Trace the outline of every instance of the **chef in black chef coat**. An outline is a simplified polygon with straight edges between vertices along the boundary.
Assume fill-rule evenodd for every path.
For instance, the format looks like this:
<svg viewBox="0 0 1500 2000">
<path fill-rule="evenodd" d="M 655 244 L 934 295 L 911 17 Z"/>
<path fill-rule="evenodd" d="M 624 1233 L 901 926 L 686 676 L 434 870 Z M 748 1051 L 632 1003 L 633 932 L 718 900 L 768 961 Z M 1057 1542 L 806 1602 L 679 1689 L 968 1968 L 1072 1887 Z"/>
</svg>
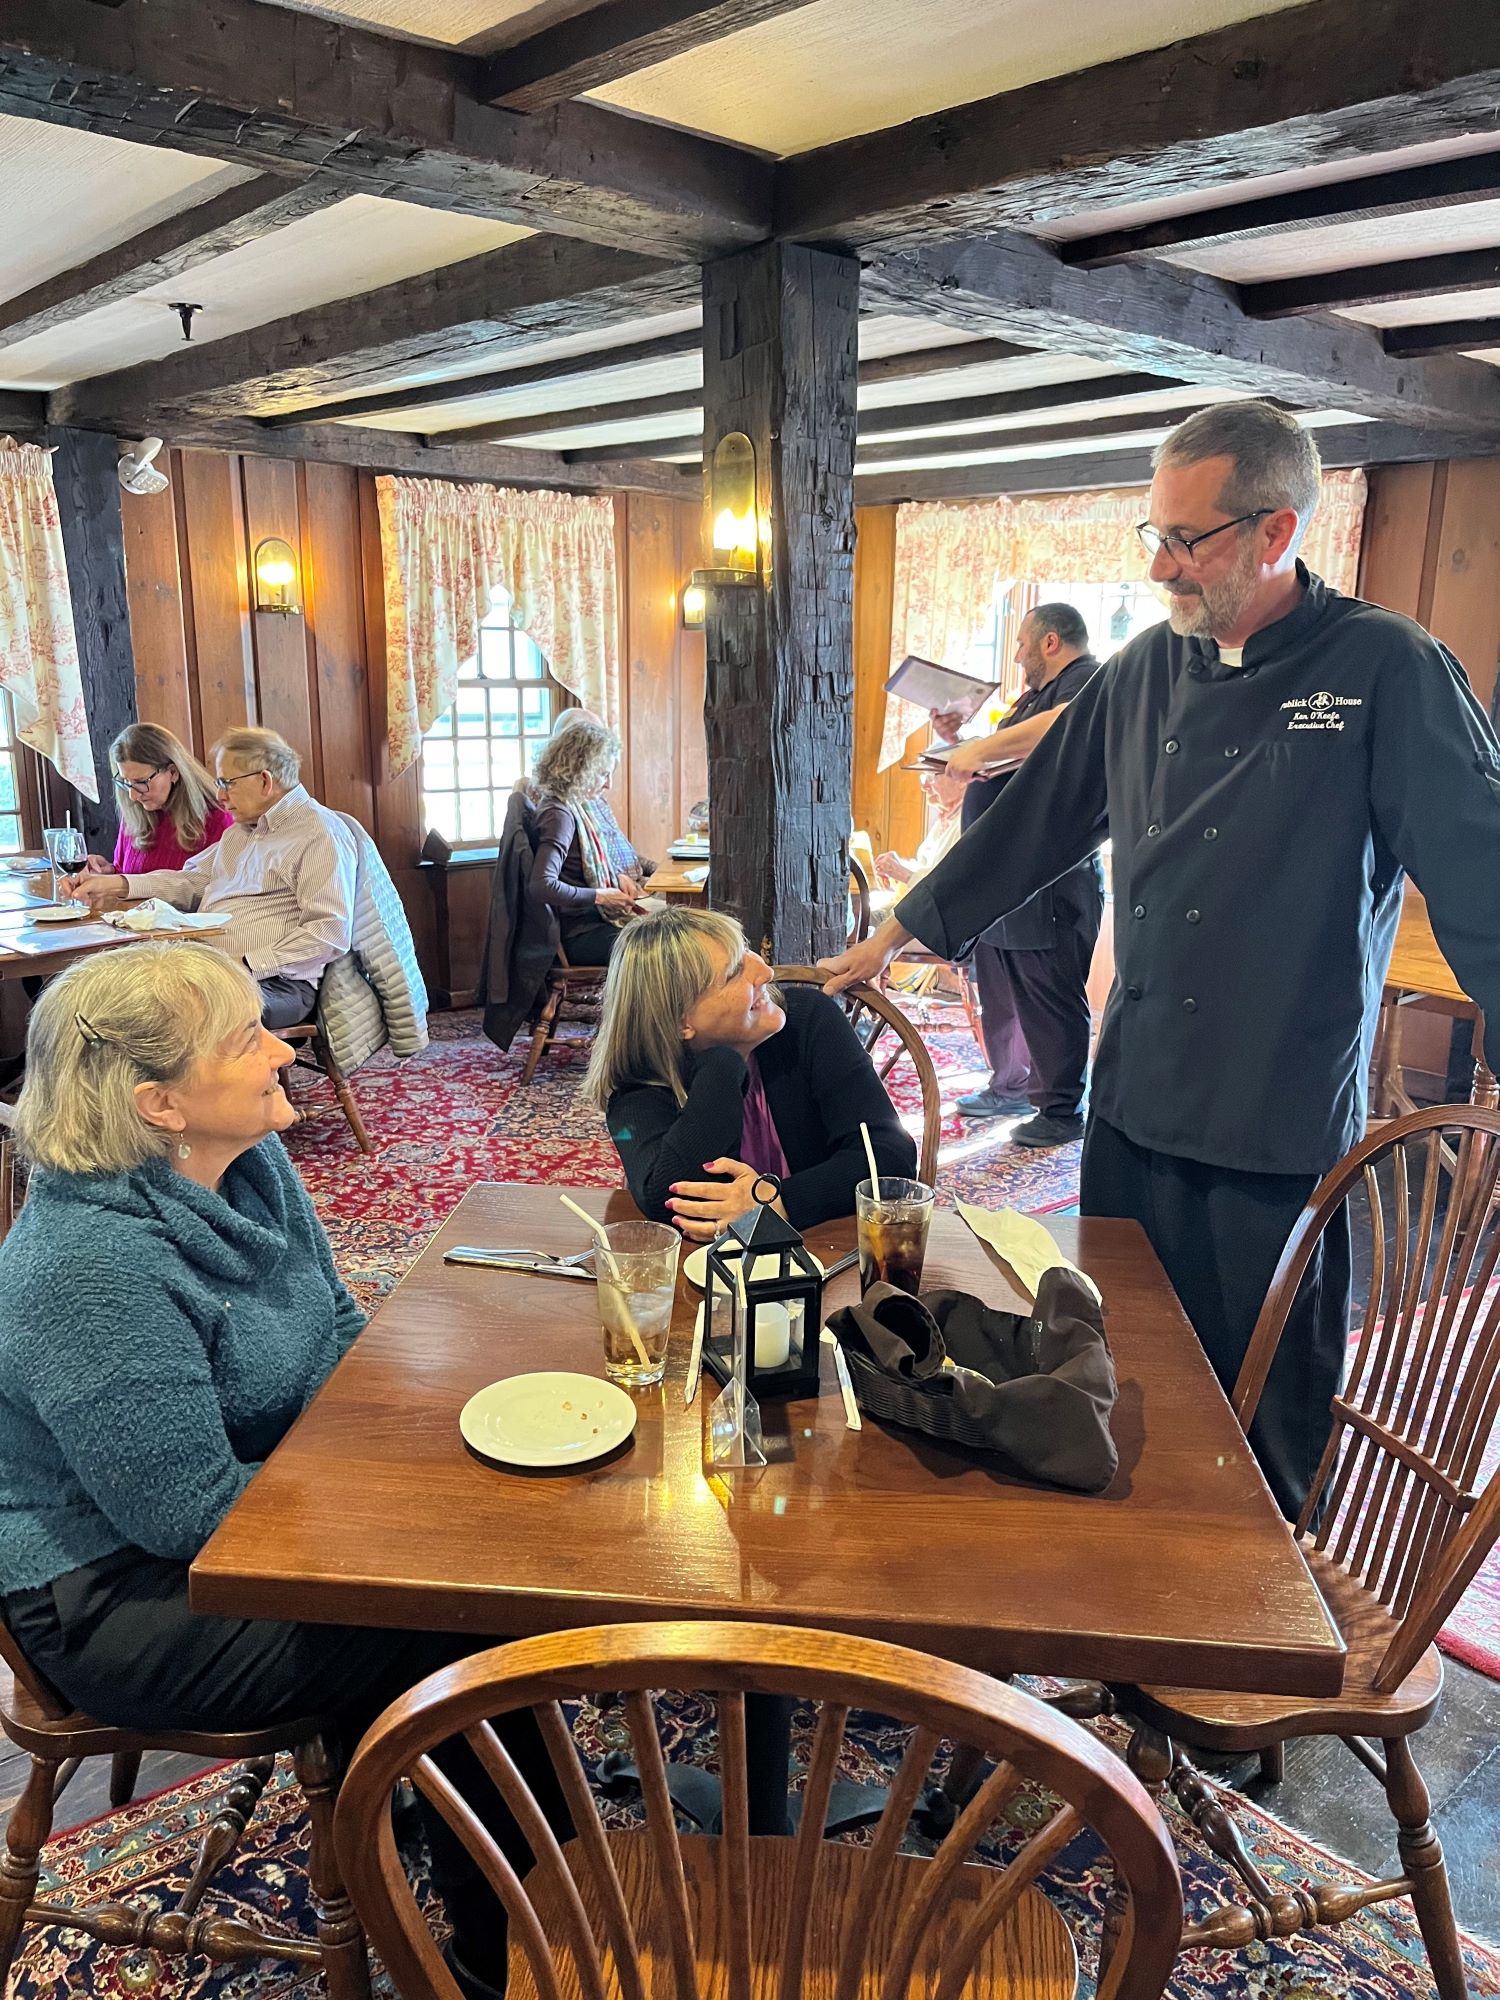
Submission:
<svg viewBox="0 0 1500 2000">
<path fill-rule="evenodd" d="M 913 936 L 948 959 L 1109 836 L 1112 842 L 1117 976 L 1098 1047 L 1081 1176 L 1082 1213 L 1135 1218 L 1144 1226 L 1225 1388 L 1233 1384 L 1287 1235 L 1317 1181 L 1364 1131 L 1368 1066 L 1405 869 L 1424 893 L 1439 946 L 1486 1018 L 1488 1060 L 1500 1064 L 1500 747 L 1455 658 L 1412 621 L 1329 589 L 1295 555 L 1318 500 L 1320 466 L 1312 436 L 1270 405 L 1244 401 L 1198 412 L 1159 446 L 1143 539 L 1171 617 L 1125 645 L 1075 699 L 994 805 L 867 942 L 825 963 L 831 991 L 875 973 Z M 1308 1491 L 1342 1375 L 1349 1319 L 1349 1235 L 1344 1216 L 1329 1228 L 1297 1299 L 1250 1436 L 1279 1505 L 1294 1516 Z"/>
<path fill-rule="evenodd" d="M 1082 1109 L 1092 1025 L 1087 983 L 1103 910 L 1103 873 L 1096 853 L 991 928 L 975 945 L 972 960 L 990 1076 L 985 1087 L 956 1101 L 960 1115 L 981 1118 L 1011 1115 L 1031 1102 L 1036 1114 L 1009 1134 L 1013 1144 L 1046 1147 L 1075 1141 L 1083 1131 Z M 1021 620 L 1015 657 L 1022 668 L 1026 687 L 993 735 L 957 745 L 945 760 L 949 772 L 969 780 L 961 809 L 964 832 L 1000 797 L 1021 763 L 1100 667 L 1088 646 L 1087 624 L 1073 605 L 1060 602 L 1038 604 Z M 1010 766 L 987 778 L 974 775 L 996 766 Z"/>
</svg>

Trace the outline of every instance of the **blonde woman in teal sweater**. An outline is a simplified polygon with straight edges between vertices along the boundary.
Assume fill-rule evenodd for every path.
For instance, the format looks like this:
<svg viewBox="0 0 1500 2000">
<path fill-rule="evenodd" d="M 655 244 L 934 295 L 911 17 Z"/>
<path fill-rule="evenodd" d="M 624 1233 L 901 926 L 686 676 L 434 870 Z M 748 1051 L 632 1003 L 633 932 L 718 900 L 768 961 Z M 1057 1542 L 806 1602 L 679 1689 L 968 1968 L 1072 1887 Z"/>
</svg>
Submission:
<svg viewBox="0 0 1500 2000">
<path fill-rule="evenodd" d="M 120 1728 L 237 1730 L 315 1713 L 347 1748 L 391 1699 L 474 1644 L 444 1635 L 193 1616 L 188 1606 L 188 1565 L 360 1331 L 364 1316 L 336 1274 L 324 1233 L 278 1135 L 295 1121 L 280 1076 L 293 1051 L 262 1026 L 256 984 L 218 951 L 192 943 L 140 943 L 78 962 L 46 987 L 32 1015 L 16 1136 L 32 1168 L 26 1203 L 0 1250 L 0 1588 L 7 1626 L 33 1665 L 75 1705 Z M 503 1985 L 503 1929 L 456 1843 L 434 1828 L 434 1865 L 457 1928 L 455 1952 L 467 1991 L 480 1997 Z M 513 1746 L 565 1830 L 566 1809 L 528 1717 Z M 495 1826 L 520 1868 L 530 1855 L 512 1822 Z"/>
</svg>

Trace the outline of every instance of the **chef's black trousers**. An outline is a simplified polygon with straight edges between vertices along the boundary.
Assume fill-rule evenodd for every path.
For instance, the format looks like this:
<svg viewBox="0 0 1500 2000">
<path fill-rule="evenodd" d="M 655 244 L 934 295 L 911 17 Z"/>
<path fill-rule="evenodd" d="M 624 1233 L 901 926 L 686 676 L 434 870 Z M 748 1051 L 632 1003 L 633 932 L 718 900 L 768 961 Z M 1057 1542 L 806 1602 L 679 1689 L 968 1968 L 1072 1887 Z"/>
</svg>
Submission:
<svg viewBox="0 0 1500 2000">
<path fill-rule="evenodd" d="M 974 947 L 973 962 L 991 1088 L 1000 1096 L 1027 1095 L 1041 1115 L 1065 1118 L 1077 1116 L 1083 1104 L 1092 1028 L 1087 984 L 1103 911 L 1102 894 L 1087 884 L 1074 891 L 1071 881 L 1067 895 L 1057 886 L 1053 891 L 1056 918 L 1052 943 L 1043 949 L 1010 949 L 982 940 Z"/>
<path fill-rule="evenodd" d="M 1278 1261 L 1319 1176 L 1270 1174 L 1221 1168 L 1141 1147 L 1096 1115 L 1087 1127 L 1082 1157 L 1080 1207 L 1083 1215 L 1132 1218 L 1143 1226 L 1226 1393 L 1232 1391 Z M 1350 1322 L 1351 1270 L 1347 1207 L 1329 1221 L 1294 1302 L 1249 1435 L 1252 1448 L 1282 1513 L 1294 1520 L 1306 1497 L 1331 1428 L 1330 1402 L 1342 1386 Z"/>
</svg>

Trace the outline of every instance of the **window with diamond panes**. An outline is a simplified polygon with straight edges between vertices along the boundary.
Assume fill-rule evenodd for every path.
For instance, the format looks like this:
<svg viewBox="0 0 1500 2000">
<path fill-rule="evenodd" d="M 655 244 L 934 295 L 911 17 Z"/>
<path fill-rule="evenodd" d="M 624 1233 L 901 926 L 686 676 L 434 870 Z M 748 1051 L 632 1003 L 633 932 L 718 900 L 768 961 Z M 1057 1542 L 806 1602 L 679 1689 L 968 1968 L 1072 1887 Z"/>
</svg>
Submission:
<svg viewBox="0 0 1500 2000">
<path fill-rule="evenodd" d="M 420 767 L 424 827 L 437 830 L 454 848 L 492 844 L 499 839 L 512 789 L 530 769 L 568 695 L 549 675 L 542 654 L 524 630 L 513 621 L 510 599 L 499 593 L 481 629 L 478 656 L 460 667 L 455 704 L 425 733 Z"/>
<path fill-rule="evenodd" d="M 24 838 L 20 807 L 20 783 L 19 750 L 13 731 L 13 723 L 8 696 L 0 692 L 0 853 L 15 853 L 24 847 Z"/>
</svg>

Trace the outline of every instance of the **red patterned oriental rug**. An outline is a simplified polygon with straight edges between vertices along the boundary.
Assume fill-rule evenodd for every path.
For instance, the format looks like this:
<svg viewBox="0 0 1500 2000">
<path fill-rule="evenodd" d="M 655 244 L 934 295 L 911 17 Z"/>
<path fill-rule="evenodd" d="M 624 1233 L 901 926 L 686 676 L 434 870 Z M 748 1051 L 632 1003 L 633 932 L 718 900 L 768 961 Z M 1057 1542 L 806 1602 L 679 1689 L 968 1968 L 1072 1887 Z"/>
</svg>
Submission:
<svg viewBox="0 0 1500 2000">
<path fill-rule="evenodd" d="M 297 1083 L 298 1102 L 333 1111 L 293 1130 L 287 1140 L 327 1228 L 340 1271 L 367 1308 L 379 1303 L 470 1186 L 481 1180 L 591 1186 L 617 1186 L 620 1168 L 602 1121 L 577 1095 L 590 1044 L 586 1032 L 566 1030 L 529 1087 L 520 1088 L 521 1047 L 503 1056 L 481 1034 L 477 1012 L 433 1016 L 433 1044 L 422 1054 L 399 1064 L 382 1051 L 359 1071 L 356 1087 L 365 1120 L 379 1150 L 368 1160 L 357 1151 L 326 1083 Z M 1014 1120 L 964 1121 L 954 1109 L 957 1097 L 984 1084 L 988 1072 L 958 1009 L 931 1009 L 921 1024 L 939 1076 L 943 1105 L 938 1195 L 1045 1215 L 1076 1206 L 1080 1145 L 1033 1151 L 1010 1143 Z M 1446 1651 L 1500 1680 L 1500 1558 L 1498 1551 L 1479 1573 L 1441 1638 Z M 892 1072 L 890 1088 L 909 1130 L 921 1133 L 920 1095 L 908 1061 Z"/>
<path fill-rule="evenodd" d="M 1250 2000 L 1408 2000 L 1434 1992 L 1426 1958 L 1408 1903 L 1375 1905 L 1341 1927 L 1235 1953 L 1197 1952 L 1184 1956 L 1168 1989 L 1169 2000 L 1221 2000 L 1230 1993 Z M 176 1901 L 190 1872 L 194 1843 L 229 1777 L 222 1768 L 62 1835 L 48 1847 L 40 1892 L 75 1899 L 120 1895 L 164 1909 Z M 269 1962 L 219 1969 L 96 1944 L 75 1932 L 28 1932 L 15 1967 L 12 2000 L 70 2000 L 83 1993 L 101 2000 L 313 2000 L 322 1993 L 321 1974 Z M 312 1935 L 306 1895 L 306 1828 L 301 1799 L 283 1759 L 230 1869 L 222 1872 L 204 1907 L 212 1913 L 270 1922 Z M 1071 1925 L 1080 1947 L 1082 2000 L 1093 1996 L 1099 1923 L 1111 1875 L 1096 1846 L 1081 1837 L 1059 1856 L 1042 1884 Z M 1257 1860 L 1279 1887 L 1294 1889 L 1309 1877 L 1355 1880 L 1353 1872 L 1236 1793 L 1231 1808 Z M 889 1776 L 905 1745 L 906 1732 L 876 1715 L 851 1716 L 841 1774 L 865 1783 Z M 658 1700 L 664 1746 L 670 1757 L 711 1765 L 716 1759 L 712 1704 L 700 1697 L 672 1696 Z M 1230 1880 L 1174 1804 L 1168 1809 L 1191 1916 L 1233 1893 Z M 584 1706 L 575 1717 L 575 1735 L 588 1762 L 627 1742 L 620 1714 Z M 1050 1809 L 1041 1794 L 1022 1792 L 980 1851 L 994 1861 Z M 1464 1948 L 1471 2000 L 1500 2000 L 1500 1952 L 1470 1938 Z M 610 1823 L 630 1823 L 630 1807 L 604 1805 Z M 394 2000 L 390 1982 L 377 1973 L 377 2000 Z M 796 1739 L 797 1753 L 806 1760 L 808 1711 Z M 1118 1727 L 1105 1726 L 1117 1749 L 1124 1739 Z"/>
</svg>

